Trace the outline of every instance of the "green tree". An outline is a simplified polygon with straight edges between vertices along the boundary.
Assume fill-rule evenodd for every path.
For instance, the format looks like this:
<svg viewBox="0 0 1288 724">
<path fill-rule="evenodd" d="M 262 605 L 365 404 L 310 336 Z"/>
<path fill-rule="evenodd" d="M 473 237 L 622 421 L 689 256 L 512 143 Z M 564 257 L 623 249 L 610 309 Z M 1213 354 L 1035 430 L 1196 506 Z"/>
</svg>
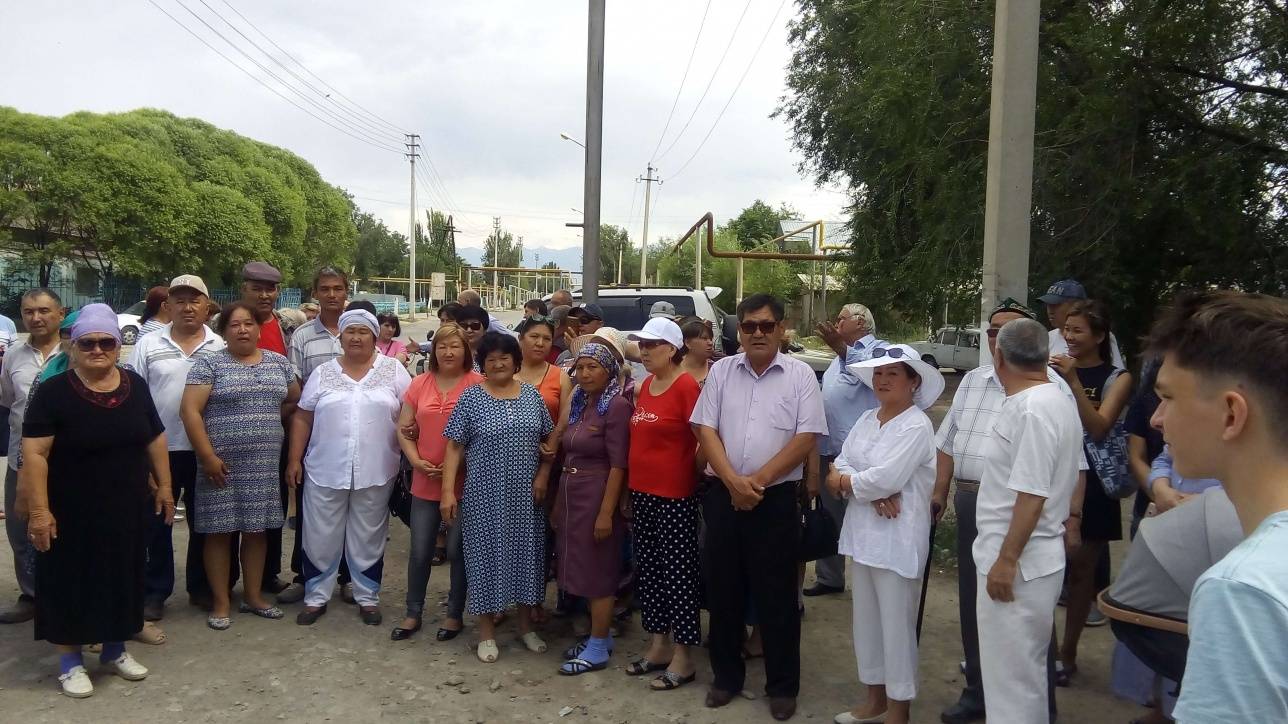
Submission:
<svg viewBox="0 0 1288 724">
<path fill-rule="evenodd" d="M 484 253 L 482 260 L 483 266 L 512 267 L 518 267 L 522 265 L 523 249 L 521 241 L 516 241 L 515 237 L 508 231 L 502 230 L 489 235 L 486 239 Z"/>
<path fill-rule="evenodd" d="M 777 210 L 758 198 L 749 206 L 742 210 L 739 216 L 727 222 L 726 226 L 732 230 L 744 249 L 749 249 L 781 235 L 780 220 L 799 217 L 799 212 L 786 203 L 781 203 Z"/>
<path fill-rule="evenodd" d="M 1288 174 L 1288 91 L 1284 90 L 1288 17 L 1280 0 L 1226 0 L 1194 1 L 1130 0 L 1120 3 L 1045 2 L 1041 19 L 1030 267 L 1031 297 L 1056 278 L 1078 277 L 1116 310 L 1118 337 L 1129 345 L 1149 323 L 1160 300 L 1179 287 L 1213 284 L 1284 293 L 1288 260 Z M 867 300 L 879 316 L 924 320 L 963 289 L 979 293 L 994 7 L 988 3 L 890 3 L 879 0 L 805 0 L 789 31 L 794 53 L 779 115 L 789 121 L 806 170 L 818 181 L 847 185 L 852 246 L 850 296 Z"/>
<path fill-rule="evenodd" d="M 407 263 L 408 249 L 406 236 L 389 229 L 383 222 L 375 218 L 372 214 L 355 209 L 353 215 L 354 222 L 358 232 L 354 260 L 354 277 L 364 281 L 374 277 L 388 277 L 400 274 L 407 276 Z"/>
</svg>

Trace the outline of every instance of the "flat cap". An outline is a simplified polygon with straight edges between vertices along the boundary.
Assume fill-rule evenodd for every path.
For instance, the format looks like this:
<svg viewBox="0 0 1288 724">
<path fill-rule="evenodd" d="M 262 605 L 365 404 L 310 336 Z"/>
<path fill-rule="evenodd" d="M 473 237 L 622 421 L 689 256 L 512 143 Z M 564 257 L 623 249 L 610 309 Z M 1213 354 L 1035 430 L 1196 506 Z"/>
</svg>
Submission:
<svg viewBox="0 0 1288 724">
<path fill-rule="evenodd" d="M 244 281 L 258 281 L 276 284 L 280 284 L 282 280 L 282 275 L 280 271 L 268 263 L 261 261 L 252 261 L 243 266 L 242 276 Z"/>
</svg>

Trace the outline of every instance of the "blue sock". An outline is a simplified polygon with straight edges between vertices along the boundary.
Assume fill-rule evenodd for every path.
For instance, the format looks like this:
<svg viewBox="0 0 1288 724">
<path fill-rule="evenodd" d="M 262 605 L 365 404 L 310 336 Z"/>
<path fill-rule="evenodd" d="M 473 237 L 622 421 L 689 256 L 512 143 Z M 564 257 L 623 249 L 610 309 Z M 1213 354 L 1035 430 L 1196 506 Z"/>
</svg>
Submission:
<svg viewBox="0 0 1288 724">
<path fill-rule="evenodd" d="M 72 669 L 78 666 L 83 666 L 82 654 L 79 652 L 61 654 L 59 658 L 60 668 L 60 674 L 66 674 Z"/>
<path fill-rule="evenodd" d="M 100 658 L 100 663 L 109 663 L 119 658 L 125 651 L 125 644 L 122 642 L 104 642 Z"/>
<path fill-rule="evenodd" d="M 609 651 L 611 646 L 611 637 L 597 638 L 592 636 L 587 641 L 587 645 L 580 657 L 588 662 L 596 664 L 608 661 L 610 655 Z"/>
</svg>

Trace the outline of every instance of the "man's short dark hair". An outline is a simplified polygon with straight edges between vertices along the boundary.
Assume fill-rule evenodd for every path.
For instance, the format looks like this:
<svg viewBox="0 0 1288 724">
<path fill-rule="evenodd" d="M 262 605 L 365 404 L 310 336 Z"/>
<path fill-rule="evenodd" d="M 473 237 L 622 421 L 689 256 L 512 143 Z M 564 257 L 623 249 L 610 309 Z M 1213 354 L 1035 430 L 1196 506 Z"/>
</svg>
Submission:
<svg viewBox="0 0 1288 724">
<path fill-rule="evenodd" d="M 516 372 L 520 369 L 522 361 L 522 353 L 516 338 L 510 335 L 499 332 L 488 332 L 482 338 L 475 353 L 475 360 L 480 370 L 485 370 L 484 364 L 490 353 L 497 352 L 508 354 L 513 360 Z"/>
<path fill-rule="evenodd" d="M 1149 341 L 1150 351 L 1160 357 L 1170 356 L 1179 366 L 1206 378 L 1226 377 L 1235 379 L 1252 390 L 1267 409 L 1270 426 L 1283 444 L 1288 444 L 1288 386 L 1285 382 L 1285 361 L 1288 357 L 1288 300 L 1270 295 L 1219 290 L 1209 290 L 1181 295 L 1172 306 L 1162 314 L 1152 329 Z"/>
<path fill-rule="evenodd" d="M 21 297 L 21 301 L 30 301 L 42 296 L 46 296 L 53 300 L 57 306 L 61 308 L 63 304 L 60 296 L 51 289 L 44 287 L 37 287 L 27 290 Z"/>
<path fill-rule="evenodd" d="M 324 266 L 317 271 L 314 277 L 313 282 L 312 289 L 317 290 L 322 279 L 328 277 L 335 277 L 340 279 L 347 290 L 349 286 L 349 282 L 347 274 L 341 270 L 331 266 Z"/>
<path fill-rule="evenodd" d="M 358 299 L 350 302 L 344 311 L 348 311 L 357 309 L 366 311 L 375 316 L 378 314 L 377 310 L 374 304 L 368 300 L 364 299 Z"/>
<path fill-rule="evenodd" d="M 453 300 L 442 305 L 437 311 L 437 315 L 441 322 L 445 316 L 448 321 L 456 321 L 458 312 L 465 306 Z"/>
<path fill-rule="evenodd" d="M 457 310 L 455 318 L 456 322 L 464 327 L 464 322 L 473 321 L 479 322 L 486 328 L 490 323 L 490 318 L 488 312 L 480 306 L 474 305 L 463 305 Z"/>
<path fill-rule="evenodd" d="M 736 306 L 737 319 L 741 322 L 747 314 L 769 307 L 775 321 L 782 322 L 785 316 L 785 308 L 783 302 L 773 295 L 762 293 L 758 293 L 747 297 Z"/>
<path fill-rule="evenodd" d="M 548 315 L 548 308 L 546 302 L 541 299 L 531 299 L 524 304 L 524 309 L 531 309 L 535 310 L 537 314 L 543 316 Z"/>
</svg>

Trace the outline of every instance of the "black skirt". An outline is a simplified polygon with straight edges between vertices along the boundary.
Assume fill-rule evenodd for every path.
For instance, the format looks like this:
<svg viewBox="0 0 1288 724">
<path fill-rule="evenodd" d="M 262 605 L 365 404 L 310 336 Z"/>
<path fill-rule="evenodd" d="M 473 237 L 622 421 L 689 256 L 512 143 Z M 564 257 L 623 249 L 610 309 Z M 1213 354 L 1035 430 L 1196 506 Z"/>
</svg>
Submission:
<svg viewBox="0 0 1288 724">
<path fill-rule="evenodd" d="M 1099 478 L 1090 468 L 1086 473 L 1086 485 L 1080 530 L 1082 539 L 1086 541 L 1117 541 L 1123 538 L 1121 503 L 1119 499 L 1111 499 L 1104 491 Z"/>
</svg>

